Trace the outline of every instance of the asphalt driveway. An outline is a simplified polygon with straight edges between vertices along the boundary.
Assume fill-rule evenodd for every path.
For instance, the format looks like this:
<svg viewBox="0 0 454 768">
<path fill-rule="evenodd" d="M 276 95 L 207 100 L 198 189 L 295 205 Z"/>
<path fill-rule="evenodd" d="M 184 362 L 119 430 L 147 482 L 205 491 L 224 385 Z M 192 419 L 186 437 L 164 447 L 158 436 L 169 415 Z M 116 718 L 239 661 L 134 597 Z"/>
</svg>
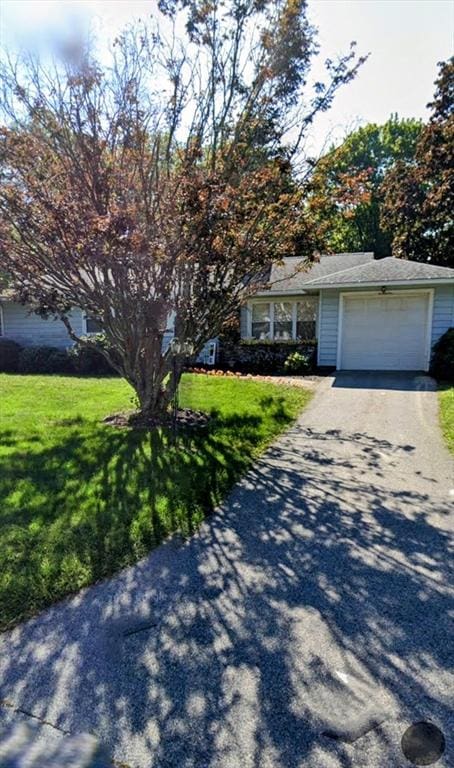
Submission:
<svg viewBox="0 0 454 768">
<path fill-rule="evenodd" d="M 452 525 L 454 469 L 438 428 L 436 392 L 428 376 L 346 373 L 321 381 L 313 401 L 296 425 L 276 443 L 189 543 L 168 542 L 143 562 L 57 606 L 0 638 L 0 722 L 9 723 L 35 718 L 44 739 L 59 738 L 62 732 L 87 731 L 99 735 L 115 759 L 134 768 L 313 768 L 409 766 L 399 747 L 405 727 L 424 718 L 436 722 L 445 734 L 448 747 L 436 767 L 453 765 L 453 625 L 452 561 L 448 560 Z"/>
</svg>

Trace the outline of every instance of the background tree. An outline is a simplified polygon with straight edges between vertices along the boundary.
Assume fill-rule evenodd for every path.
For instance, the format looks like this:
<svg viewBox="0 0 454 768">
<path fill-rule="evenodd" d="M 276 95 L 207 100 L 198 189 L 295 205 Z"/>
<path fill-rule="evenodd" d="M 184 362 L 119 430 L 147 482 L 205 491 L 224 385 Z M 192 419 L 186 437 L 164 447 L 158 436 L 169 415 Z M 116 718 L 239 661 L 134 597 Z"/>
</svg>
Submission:
<svg viewBox="0 0 454 768">
<path fill-rule="evenodd" d="M 413 159 L 423 123 L 414 119 L 400 119 L 395 114 L 384 125 L 368 124 L 352 132 L 339 146 L 331 148 L 316 164 L 309 182 L 309 196 L 308 201 L 310 216 L 320 230 L 324 249 L 335 252 L 352 251 L 373 251 L 378 258 L 391 255 L 392 235 L 386 219 L 381 218 L 381 185 L 388 172 L 400 161 L 409 161 Z"/>
<path fill-rule="evenodd" d="M 433 103 L 428 105 L 432 110 L 431 118 L 423 130 L 417 145 L 414 162 L 400 161 L 387 176 L 382 187 L 384 202 L 382 210 L 382 220 L 393 234 L 392 249 L 395 256 L 447 266 L 454 267 L 454 57 L 441 64 Z"/>
<path fill-rule="evenodd" d="M 257 275 L 269 262 L 293 251 L 303 198 L 294 176 L 301 139 L 316 113 L 328 108 L 338 87 L 353 78 L 362 60 L 356 58 L 353 50 L 337 61 L 327 61 L 327 83 L 318 83 L 311 99 L 304 98 L 307 75 L 316 48 L 314 31 L 307 21 L 305 0 L 204 2 L 167 0 L 160 3 L 168 36 L 142 26 L 124 33 L 116 42 L 110 66 L 102 66 L 89 49 L 73 47 L 63 62 L 51 65 L 30 56 L 19 64 L 4 63 L 1 70 L 5 123 L 0 134 L 0 270 L 7 272 L 20 300 L 42 314 L 53 314 L 64 322 L 72 339 L 81 343 L 72 324 L 71 308 L 78 307 L 99 319 L 106 337 L 104 353 L 137 392 L 142 419 L 161 417 L 179 381 L 182 364 L 181 347 L 163 348 L 164 333 L 172 316 L 177 339 L 197 352 L 233 313 L 247 293 L 257 288 Z M 171 30 L 181 29 L 184 19 L 186 32 L 178 37 Z"/>
</svg>

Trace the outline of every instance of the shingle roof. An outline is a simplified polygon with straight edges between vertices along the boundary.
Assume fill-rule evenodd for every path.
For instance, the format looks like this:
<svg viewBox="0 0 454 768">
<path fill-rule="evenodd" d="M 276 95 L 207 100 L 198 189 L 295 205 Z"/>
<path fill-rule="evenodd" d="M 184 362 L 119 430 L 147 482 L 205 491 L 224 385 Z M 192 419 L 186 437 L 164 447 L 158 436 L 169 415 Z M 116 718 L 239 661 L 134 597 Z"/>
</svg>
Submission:
<svg viewBox="0 0 454 768">
<path fill-rule="evenodd" d="M 322 278 L 333 273 L 368 263 L 374 259 L 372 252 L 360 252 L 358 253 L 342 253 L 330 255 L 323 255 L 319 257 L 319 261 L 308 264 L 306 260 L 295 257 L 284 258 L 281 263 L 272 265 L 270 273 L 265 279 L 269 284 L 269 288 L 261 293 L 274 292 L 294 292 L 302 289 L 310 281 L 316 278 Z"/>
<path fill-rule="evenodd" d="M 391 257 L 375 260 L 356 266 L 349 269 L 342 269 L 331 274 L 312 278 L 306 282 L 306 288 L 311 288 L 342 285 L 378 284 L 414 282 L 414 281 L 429 282 L 433 280 L 441 280 L 454 281 L 454 269 Z"/>
</svg>

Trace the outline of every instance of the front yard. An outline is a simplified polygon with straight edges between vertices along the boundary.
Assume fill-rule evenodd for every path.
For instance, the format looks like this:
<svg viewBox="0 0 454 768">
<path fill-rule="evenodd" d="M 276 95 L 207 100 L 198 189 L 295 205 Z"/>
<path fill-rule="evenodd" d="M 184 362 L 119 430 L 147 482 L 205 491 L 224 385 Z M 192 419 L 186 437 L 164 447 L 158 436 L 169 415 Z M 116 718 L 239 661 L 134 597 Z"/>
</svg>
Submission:
<svg viewBox="0 0 454 768">
<path fill-rule="evenodd" d="M 186 374 L 181 385 L 181 405 L 210 412 L 214 415 L 207 428 L 180 433 L 175 446 L 166 430 L 145 431 L 113 428 L 99 422 L 104 416 L 131 406 L 132 391 L 123 380 L 61 377 L 0 375 L 0 629 L 5 629 L 56 600 L 139 559 L 168 534 L 177 530 L 188 536 L 275 435 L 289 425 L 311 396 L 306 390 L 260 382 Z"/>
<path fill-rule="evenodd" d="M 445 385 L 441 385 L 439 393 L 440 409 L 440 418 L 442 430 L 449 449 L 454 454 L 454 386 L 447 384 Z"/>
</svg>

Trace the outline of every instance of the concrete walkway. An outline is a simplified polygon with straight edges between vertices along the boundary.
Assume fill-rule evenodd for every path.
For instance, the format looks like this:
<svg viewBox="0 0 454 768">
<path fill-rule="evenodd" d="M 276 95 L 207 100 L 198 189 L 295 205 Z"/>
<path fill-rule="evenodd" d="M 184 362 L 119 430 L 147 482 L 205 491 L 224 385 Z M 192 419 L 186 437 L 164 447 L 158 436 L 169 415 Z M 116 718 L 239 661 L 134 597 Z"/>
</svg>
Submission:
<svg viewBox="0 0 454 768">
<path fill-rule="evenodd" d="M 442 443 L 437 418 L 437 399 L 431 379 L 421 376 L 347 373 L 321 381 L 313 401 L 296 425 L 274 445 L 194 538 L 185 544 L 170 543 L 110 581 L 91 588 L 0 638 L 0 718 L 12 722 L 32 716 L 42 722 L 42 738 L 57 739 L 62 731 L 98 734 L 116 760 L 135 768 L 375 768 L 408 766 L 399 745 L 407 725 L 429 718 L 443 729 L 448 748 L 436 767 L 454 765 L 452 699 L 454 688 L 451 615 L 454 607 L 448 546 L 452 521 L 454 466 Z M 341 741 L 323 734 L 337 732 Z"/>
</svg>

